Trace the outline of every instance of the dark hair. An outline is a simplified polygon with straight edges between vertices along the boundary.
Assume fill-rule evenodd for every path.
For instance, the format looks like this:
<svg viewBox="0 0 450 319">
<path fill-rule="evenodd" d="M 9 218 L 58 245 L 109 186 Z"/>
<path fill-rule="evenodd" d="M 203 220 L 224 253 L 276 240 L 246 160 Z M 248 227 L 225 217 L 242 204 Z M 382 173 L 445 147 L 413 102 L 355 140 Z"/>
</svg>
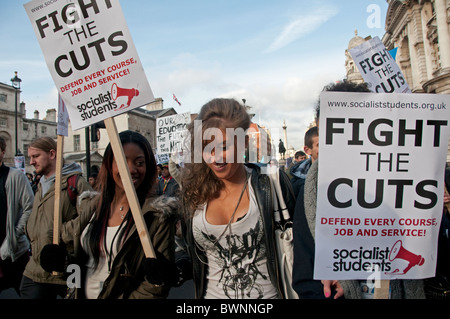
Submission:
<svg viewBox="0 0 450 319">
<path fill-rule="evenodd" d="M 315 126 L 311 128 L 305 133 L 304 140 L 304 145 L 311 149 L 313 148 L 313 137 L 319 136 L 318 135 L 318 128 L 319 127 Z"/>
<path fill-rule="evenodd" d="M 331 83 L 325 86 L 322 91 L 325 92 L 325 91 L 342 92 L 371 92 L 368 87 L 367 83 L 363 82 L 358 84 L 356 83 L 350 82 L 344 79 L 343 81 L 339 81 L 335 83 Z M 319 119 L 320 115 L 320 102 L 319 100 L 316 104 L 314 112 L 315 112 L 315 120 Z"/>
<path fill-rule="evenodd" d="M 96 208 L 96 218 L 89 226 L 88 246 L 94 258 L 96 268 L 98 266 L 100 253 L 103 248 L 103 242 L 110 213 L 110 205 L 114 198 L 115 194 L 115 182 L 112 173 L 112 168 L 114 157 L 111 145 L 109 143 L 105 150 L 102 164 L 97 179 L 97 188 L 99 192 L 96 198 L 97 207 Z M 133 143 L 140 147 L 144 153 L 146 165 L 146 174 L 143 182 L 136 190 L 136 192 L 141 208 L 147 197 L 150 196 L 156 175 L 156 163 L 151 146 L 147 139 L 139 133 L 127 130 L 120 133 L 119 137 L 122 145 Z M 132 214 L 127 214 L 125 218 L 127 222 L 127 227 L 122 229 L 117 241 L 118 246 L 125 237 L 133 223 Z"/>
<path fill-rule="evenodd" d="M 294 155 L 295 160 L 296 159 L 301 156 L 306 156 L 305 152 L 301 151 L 297 151 Z"/>
<path fill-rule="evenodd" d="M 96 165 L 92 165 L 91 168 L 90 176 L 96 178 L 98 175 L 99 171 L 99 167 Z"/>
</svg>

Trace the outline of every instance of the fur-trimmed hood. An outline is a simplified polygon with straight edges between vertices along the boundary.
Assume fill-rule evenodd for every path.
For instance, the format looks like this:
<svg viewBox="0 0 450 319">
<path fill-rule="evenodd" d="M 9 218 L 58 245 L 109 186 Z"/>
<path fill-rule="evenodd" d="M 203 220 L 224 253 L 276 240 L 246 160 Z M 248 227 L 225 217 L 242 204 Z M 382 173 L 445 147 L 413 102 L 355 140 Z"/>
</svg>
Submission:
<svg viewBox="0 0 450 319">
<path fill-rule="evenodd" d="M 171 197 L 162 195 L 148 198 L 145 202 L 142 208 L 143 215 L 144 214 L 149 211 L 153 211 L 155 215 L 159 217 L 160 222 L 168 220 L 169 218 L 178 217 L 180 210 L 180 200 L 175 197 Z"/>
</svg>

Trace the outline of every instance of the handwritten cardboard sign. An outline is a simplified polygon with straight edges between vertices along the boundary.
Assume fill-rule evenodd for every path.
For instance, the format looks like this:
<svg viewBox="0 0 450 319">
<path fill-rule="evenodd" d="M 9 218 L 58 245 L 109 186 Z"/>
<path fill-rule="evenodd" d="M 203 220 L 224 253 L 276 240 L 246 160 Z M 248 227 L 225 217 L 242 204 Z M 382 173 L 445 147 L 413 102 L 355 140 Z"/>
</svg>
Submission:
<svg viewBox="0 0 450 319">
<path fill-rule="evenodd" d="M 157 150 L 158 155 L 171 154 L 175 151 L 181 151 L 182 149 L 181 144 L 187 133 L 187 125 L 191 122 L 190 117 L 190 112 L 178 114 L 164 117 L 157 118 Z"/>
</svg>

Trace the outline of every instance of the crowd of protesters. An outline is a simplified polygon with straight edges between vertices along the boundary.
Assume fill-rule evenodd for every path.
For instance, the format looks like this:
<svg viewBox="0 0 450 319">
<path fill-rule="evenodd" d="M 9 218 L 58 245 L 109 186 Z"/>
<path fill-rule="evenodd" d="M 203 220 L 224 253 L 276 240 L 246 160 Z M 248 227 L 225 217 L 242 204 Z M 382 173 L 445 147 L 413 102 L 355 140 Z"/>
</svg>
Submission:
<svg viewBox="0 0 450 319">
<path fill-rule="evenodd" d="M 228 128 L 248 130 L 251 122 L 247 108 L 233 99 L 213 99 L 202 107 L 196 119 L 202 121 L 202 126 L 188 125 L 191 141 L 186 146 L 191 160 L 181 164 L 173 157 L 166 163 L 156 163 L 152 147 L 145 137 L 136 132 L 124 131 L 119 134 L 129 171 L 156 256 L 148 258 L 144 253 L 138 232 L 111 145 L 107 145 L 101 167 L 86 181 L 78 164 L 64 163 L 61 180 L 61 229 L 57 244 L 53 243 L 53 222 L 55 195 L 56 142 L 48 137 L 35 139 L 29 146 L 28 154 L 36 176 L 27 176 L 0 164 L 0 202 L 2 209 L 0 224 L 1 259 L 0 264 L 0 289 L 14 288 L 22 299 L 84 298 L 89 299 L 166 299 L 171 288 L 180 286 L 187 280 L 193 279 L 195 297 L 207 299 L 265 299 L 286 297 L 280 287 L 281 280 L 275 255 L 272 196 L 269 177 L 262 173 L 262 163 L 242 163 L 244 149 L 237 146 L 237 137 L 229 134 Z M 368 285 L 361 281 L 321 281 L 313 279 L 314 259 L 314 233 L 317 184 L 319 107 L 316 111 L 317 125 L 305 133 L 305 149 L 297 152 L 291 164 L 280 171 L 280 183 L 285 202 L 293 217 L 294 237 L 294 256 L 293 287 L 301 299 L 357 299 L 370 298 L 362 289 Z M 391 280 L 391 299 L 442 298 L 441 292 L 449 289 L 449 212 L 444 206 L 439 243 L 437 276 L 428 280 Z M 345 82 L 324 88 L 329 91 L 367 92 L 367 86 Z M 81 286 L 73 288 L 68 285 L 69 265 L 80 266 Z M 5 152 L 4 140 L 0 139 L 1 161 Z M 198 135 L 203 143 L 199 149 L 195 144 Z M 448 203 L 450 198 L 446 195 L 443 202 Z M 447 168 L 446 185 L 449 181 Z"/>
</svg>

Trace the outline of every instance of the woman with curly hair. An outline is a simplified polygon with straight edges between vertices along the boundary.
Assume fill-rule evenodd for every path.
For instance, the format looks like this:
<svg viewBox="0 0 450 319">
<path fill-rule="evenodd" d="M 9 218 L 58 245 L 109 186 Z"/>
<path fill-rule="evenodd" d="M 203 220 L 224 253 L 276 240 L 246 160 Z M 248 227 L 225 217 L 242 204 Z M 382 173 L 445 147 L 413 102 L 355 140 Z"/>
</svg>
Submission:
<svg viewBox="0 0 450 319">
<path fill-rule="evenodd" d="M 248 140 L 246 133 L 250 126 L 250 118 L 245 107 L 232 99 L 215 99 L 203 106 L 197 118 L 189 127 L 191 139 L 188 146 L 190 158 L 182 171 L 181 190 L 186 224 L 185 235 L 193 265 L 193 273 L 196 298 L 228 298 L 232 299 L 283 298 L 283 294 L 280 289 L 280 281 L 275 250 L 271 189 L 269 177 L 262 173 L 258 165 L 244 163 L 245 146 Z M 289 181 L 284 172 L 280 172 L 280 181 L 288 208 L 293 211 L 295 201 Z"/>
</svg>

